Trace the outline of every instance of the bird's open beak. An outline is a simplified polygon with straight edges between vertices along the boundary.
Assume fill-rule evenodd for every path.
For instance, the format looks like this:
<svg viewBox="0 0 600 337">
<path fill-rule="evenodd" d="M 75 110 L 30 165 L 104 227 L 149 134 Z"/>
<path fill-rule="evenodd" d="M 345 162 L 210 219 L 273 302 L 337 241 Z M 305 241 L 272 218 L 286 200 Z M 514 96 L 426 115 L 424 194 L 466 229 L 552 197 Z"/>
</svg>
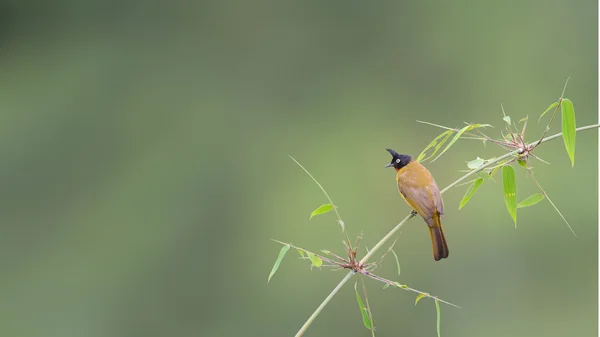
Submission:
<svg viewBox="0 0 600 337">
<path fill-rule="evenodd" d="M 385 164 L 384 168 L 393 167 L 393 163 L 390 163 L 386 165 Z"/>
</svg>

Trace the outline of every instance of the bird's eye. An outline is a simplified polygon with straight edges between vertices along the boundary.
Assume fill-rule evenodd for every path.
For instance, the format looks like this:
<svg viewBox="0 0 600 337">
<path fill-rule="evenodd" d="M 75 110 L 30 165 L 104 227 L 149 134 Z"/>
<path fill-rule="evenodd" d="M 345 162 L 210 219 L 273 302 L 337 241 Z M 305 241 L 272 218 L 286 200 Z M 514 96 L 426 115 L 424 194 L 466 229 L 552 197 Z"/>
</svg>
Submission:
<svg viewBox="0 0 600 337">
<path fill-rule="evenodd" d="M 396 163 L 400 163 L 400 159 L 396 159 Z"/>
</svg>

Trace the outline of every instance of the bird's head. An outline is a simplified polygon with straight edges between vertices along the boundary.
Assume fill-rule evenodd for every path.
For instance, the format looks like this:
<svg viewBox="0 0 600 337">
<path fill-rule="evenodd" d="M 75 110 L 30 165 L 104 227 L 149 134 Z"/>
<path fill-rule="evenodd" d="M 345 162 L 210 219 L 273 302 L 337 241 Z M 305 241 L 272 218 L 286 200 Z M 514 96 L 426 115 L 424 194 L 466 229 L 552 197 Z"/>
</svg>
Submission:
<svg viewBox="0 0 600 337">
<path fill-rule="evenodd" d="M 394 167 L 397 171 L 411 162 L 412 158 L 410 155 L 400 154 L 395 151 L 392 149 L 387 149 L 388 152 L 392 155 L 392 159 L 391 163 L 388 164 L 384 167 Z"/>
</svg>

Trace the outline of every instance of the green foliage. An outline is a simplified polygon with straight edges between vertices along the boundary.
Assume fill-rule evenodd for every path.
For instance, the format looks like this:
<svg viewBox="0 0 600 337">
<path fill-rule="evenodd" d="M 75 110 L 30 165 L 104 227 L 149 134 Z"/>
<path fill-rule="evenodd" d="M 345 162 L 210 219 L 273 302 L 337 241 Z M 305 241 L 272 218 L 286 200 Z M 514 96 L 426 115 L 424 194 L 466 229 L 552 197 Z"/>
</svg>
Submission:
<svg viewBox="0 0 600 337">
<path fill-rule="evenodd" d="M 553 102 L 540 116 L 538 120 L 538 124 L 539 122 L 544 115 L 551 110 L 551 109 L 556 108 L 559 103 L 557 102 Z"/>
<path fill-rule="evenodd" d="M 324 204 L 320 206 L 312 212 L 309 219 L 312 219 L 313 216 L 324 214 L 329 212 L 334 209 L 335 206 L 332 204 Z"/>
<path fill-rule="evenodd" d="M 415 307 L 421 299 L 427 296 L 427 294 L 421 293 L 422 294 L 418 294 L 415 300 Z"/>
<path fill-rule="evenodd" d="M 304 258 L 305 257 L 304 252 L 302 249 L 297 249 L 297 250 L 299 253 L 301 257 L 302 258 Z"/>
<path fill-rule="evenodd" d="M 420 161 L 425 161 L 433 157 L 439 151 L 441 147 L 453 133 L 453 130 L 447 130 L 441 134 L 436 137 L 419 155 L 417 159 L 417 161 L 422 162 Z M 435 147 L 434 151 L 426 158 L 425 157 L 428 150 L 432 148 L 433 147 Z"/>
<path fill-rule="evenodd" d="M 407 285 L 401 284 L 398 282 L 394 282 L 394 284 L 395 286 L 403 289 L 407 289 L 408 287 Z"/>
<path fill-rule="evenodd" d="M 432 162 L 436 160 L 452 146 L 464 133 L 478 128 L 485 127 L 492 127 L 488 124 L 469 124 L 461 129 L 459 130 L 454 129 L 439 125 L 427 122 L 419 121 L 418 122 L 442 128 L 447 130 L 439 135 L 421 152 L 417 158 L 417 161 L 422 162 L 426 161 L 435 156 L 446 142 L 451 137 L 453 133 L 457 132 L 456 133 L 450 142 L 439 155 L 432 160 Z M 432 148 L 434 148 L 433 152 L 428 156 L 426 156 L 427 152 Z"/>
<path fill-rule="evenodd" d="M 307 252 L 306 251 L 307 256 L 311 261 L 312 262 L 312 266 L 319 267 L 321 267 L 323 263 L 322 259 L 314 254 L 315 253 Z"/>
<path fill-rule="evenodd" d="M 462 209 L 473 196 L 475 193 L 483 183 L 484 179 L 480 177 L 480 178 L 475 179 L 471 185 L 470 185 L 462 199 L 459 206 L 459 210 Z"/>
<path fill-rule="evenodd" d="M 436 322 L 437 329 L 437 333 L 438 337 L 441 337 L 441 322 L 440 307 L 439 302 L 440 301 L 436 300 L 435 301 L 437 316 L 437 324 Z"/>
<path fill-rule="evenodd" d="M 517 221 L 516 212 L 517 208 L 516 193 L 516 182 L 515 175 L 513 167 L 509 165 L 502 166 L 502 174 L 504 197 L 506 206 L 514 222 L 516 228 Z"/>
<path fill-rule="evenodd" d="M 532 206 L 544 199 L 544 195 L 540 193 L 536 193 L 528 197 L 522 201 L 517 205 L 517 208 L 522 208 Z"/>
<path fill-rule="evenodd" d="M 364 326 L 368 329 L 370 330 L 373 328 L 372 321 L 369 314 L 367 309 L 364 305 L 357 289 L 357 283 L 355 283 L 354 287 L 357 301 L 360 309 L 363 321 Z"/>
<path fill-rule="evenodd" d="M 270 273 L 268 277 L 268 284 L 272 277 L 278 269 L 285 255 L 290 248 L 290 245 L 284 245 L 281 249 L 277 258 Z"/>
<path fill-rule="evenodd" d="M 472 170 L 477 169 L 485 163 L 485 160 L 479 157 L 475 158 L 477 159 L 467 162 L 467 167 Z"/>
<path fill-rule="evenodd" d="M 470 131 L 477 128 L 492 126 L 488 124 L 469 124 L 458 131 L 454 136 L 450 142 L 444 149 L 436 158 L 432 160 L 432 162 L 436 160 L 440 157 L 458 140 L 465 132 Z"/>
<path fill-rule="evenodd" d="M 397 266 L 397 271 L 398 277 L 401 273 L 401 269 L 398 257 L 396 253 L 392 250 L 391 251 L 393 255 L 394 255 Z"/>
<path fill-rule="evenodd" d="M 576 125 L 575 114 L 573 104 L 569 99 L 564 99 L 561 104 L 562 126 L 562 133 L 565 146 L 566 149 L 573 167 L 574 165 L 575 148 L 576 130 Z"/>
</svg>

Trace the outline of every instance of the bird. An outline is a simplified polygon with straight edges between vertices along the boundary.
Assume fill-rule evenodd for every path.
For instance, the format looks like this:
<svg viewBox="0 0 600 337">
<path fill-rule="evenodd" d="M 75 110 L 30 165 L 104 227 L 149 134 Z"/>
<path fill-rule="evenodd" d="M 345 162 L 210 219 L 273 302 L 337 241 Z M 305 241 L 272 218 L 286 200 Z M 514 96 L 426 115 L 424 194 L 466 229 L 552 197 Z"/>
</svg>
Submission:
<svg viewBox="0 0 600 337">
<path fill-rule="evenodd" d="M 393 157 L 391 162 L 384 167 L 394 167 L 397 173 L 396 177 L 399 193 L 409 206 L 418 214 L 423 217 L 428 227 L 432 243 L 433 255 L 435 261 L 448 257 L 449 252 L 446 240 L 443 231 L 441 220 L 444 216 L 444 211 L 443 202 L 440 191 L 430 172 L 424 166 L 409 155 L 398 153 L 392 149 L 386 149 Z"/>
</svg>

